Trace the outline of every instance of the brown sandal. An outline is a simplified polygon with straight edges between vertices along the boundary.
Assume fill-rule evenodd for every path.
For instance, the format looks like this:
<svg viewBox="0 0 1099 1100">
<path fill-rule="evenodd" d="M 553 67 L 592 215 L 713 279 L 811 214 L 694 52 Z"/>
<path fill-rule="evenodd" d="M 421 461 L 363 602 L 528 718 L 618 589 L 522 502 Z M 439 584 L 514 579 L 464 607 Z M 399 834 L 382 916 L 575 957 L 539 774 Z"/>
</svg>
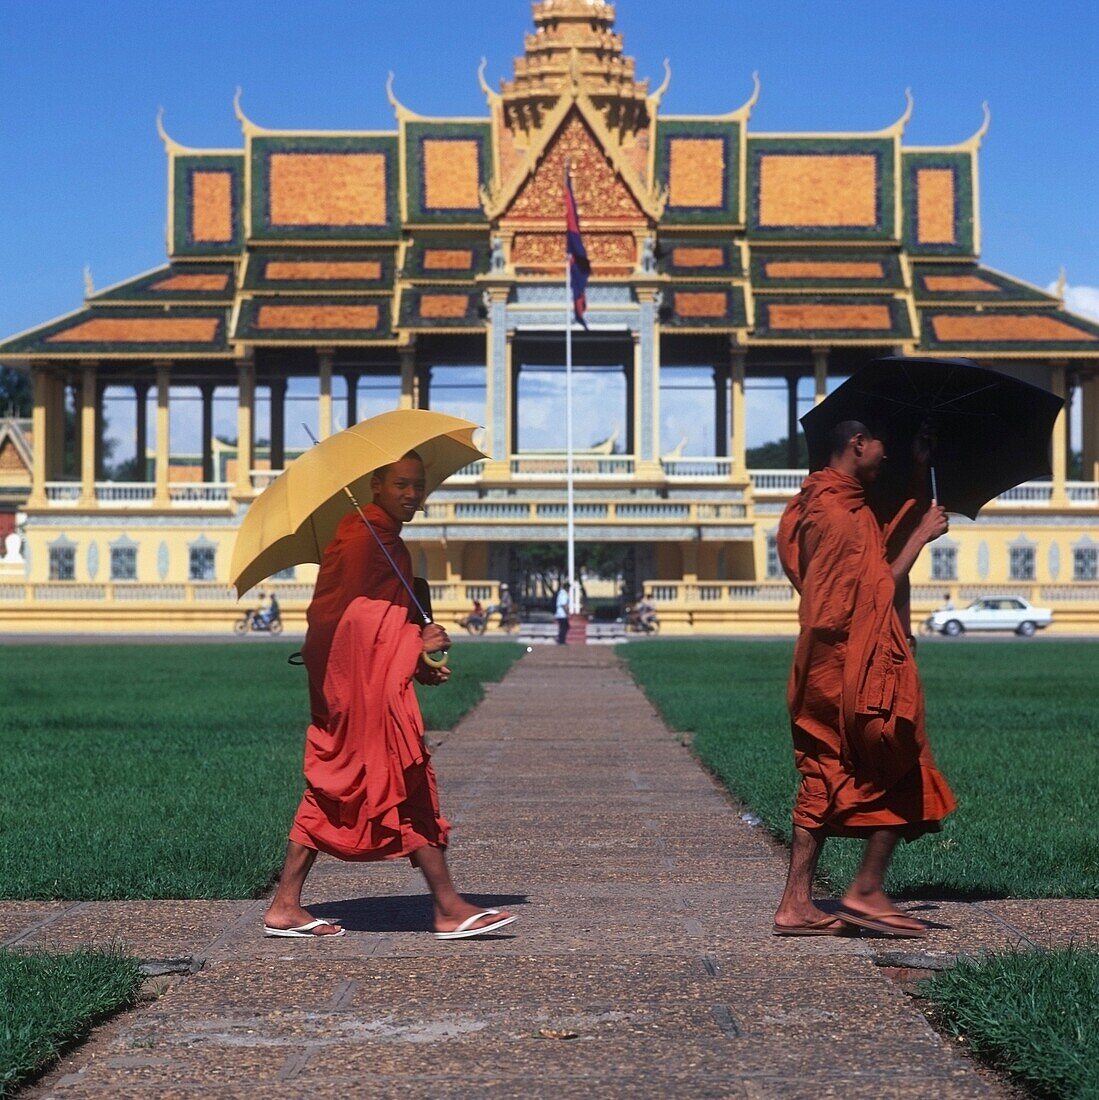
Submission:
<svg viewBox="0 0 1099 1100">
<path fill-rule="evenodd" d="M 772 935 L 793 937 L 798 936 L 838 936 L 855 934 L 856 930 L 849 928 L 841 918 L 830 914 L 818 920 L 797 925 L 781 925 L 777 923 L 773 924 Z"/>
<path fill-rule="evenodd" d="M 894 938 L 922 938 L 928 936 L 928 928 L 919 921 L 920 928 L 903 927 L 888 922 L 895 919 L 915 920 L 900 912 L 888 911 L 872 914 L 858 912 L 847 906 L 841 905 L 836 910 L 835 918 L 844 922 Z"/>
</svg>

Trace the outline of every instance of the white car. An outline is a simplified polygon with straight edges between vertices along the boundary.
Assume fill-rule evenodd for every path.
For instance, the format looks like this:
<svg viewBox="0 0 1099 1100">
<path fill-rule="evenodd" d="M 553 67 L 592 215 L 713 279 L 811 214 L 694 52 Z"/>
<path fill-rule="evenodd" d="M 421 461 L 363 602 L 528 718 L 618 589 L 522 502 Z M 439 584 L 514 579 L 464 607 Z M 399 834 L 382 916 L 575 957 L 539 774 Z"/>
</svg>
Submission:
<svg viewBox="0 0 1099 1100">
<path fill-rule="evenodd" d="M 928 622 L 932 629 L 952 637 L 961 635 L 964 631 L 996 631 L 1009 630 L 1026 637 L 1033 636 L 1036 630 L 1046 628 L 1052 622 L 1052 610 L 1034 607 L 1026 600 L 1017 596 L 998 595 L 977 599 L 966 608 L 937 610 L 931 615 Z"/>
</svg>

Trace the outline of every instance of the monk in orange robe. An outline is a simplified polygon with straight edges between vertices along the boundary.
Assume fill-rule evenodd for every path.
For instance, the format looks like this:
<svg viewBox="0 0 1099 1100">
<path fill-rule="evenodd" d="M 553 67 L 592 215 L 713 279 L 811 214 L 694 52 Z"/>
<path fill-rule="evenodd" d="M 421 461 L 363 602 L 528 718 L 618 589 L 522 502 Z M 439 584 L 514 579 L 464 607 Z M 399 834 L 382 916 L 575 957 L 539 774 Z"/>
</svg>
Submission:
<svg viewBox="0 0 1099 1100">
<path fill-rule="evenodd" d="M 301 891 L 319 850 L 343 860 L 366 862 L 406 857 L 422 871 L 433 896 L 436 934 L 444 938 L 464 938 L 501 928 L 516 918 L 494 909 L 479 909 L 463 899 L 452 886 L 445 858 L 449 825 L 442 815 L 413 679 L 430 686 L 445 683 L 451 671 L 425 663 L 424 655 L 447 647 L 450 639 L 439 625 L 422 625 L 410 595 L 359 514 L 346 515 L 324 554 L 308 614 L 308 630 L 302 653 L 309 678 L 311 722 L 307 733 L 304 770 L 307 786 L 294 821 L 279 884 L 263 922 L 267 936 L 318 937 L 344 934 L 338 923 L 316 920 L 301 905 Z M 424 465 L 412 451 L 401 460 L 376 471 L 372 481 L 374 500 L 363 511 L 408 584 L 412 584 L 411 557 L 400 536 L 402 524 L 414 517 L 425 496 Z"/>
<path fill-rule="evenodd" d="M 831 464 L 809 476 L 781 519 L 777 545 L 784 569 L 801 596 L 798 637 L 788 688 L 795 760 L 801 779 L 795 803 L 789 877 L 773 923 L 775 935 L 837 935 L 863 927 L 900 938 L 926 935 L 926 925 L 899 912 L 884 892 L 885 873 L 897 843 L 937 829 L 956 804 L 952 793 L 933 760 L 924 726 L 924 701 L 907 620 L 908 574 L 922 547 L 948 530 L 946 512 L 933 501 L 920 517 L 916 501 L 911 499 L 889 526 L 882 528 L 865 497 L 885 458 L 885 444 L 860 422 L 848 421 L 835 427 Z M 827 836 L 853 836 L 866 839 L 863 862 L 834 915 L 825 913 L 812 902 L 812 879 Z"/>
</svg>

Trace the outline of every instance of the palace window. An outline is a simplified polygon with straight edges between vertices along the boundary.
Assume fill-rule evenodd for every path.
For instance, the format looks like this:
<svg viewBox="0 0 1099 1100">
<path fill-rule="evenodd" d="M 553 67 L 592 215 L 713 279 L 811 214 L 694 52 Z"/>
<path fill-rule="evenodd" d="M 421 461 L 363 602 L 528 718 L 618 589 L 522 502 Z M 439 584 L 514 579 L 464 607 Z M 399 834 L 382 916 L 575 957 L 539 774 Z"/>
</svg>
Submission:
<svg viewBox="0 0 1099 1100">
<path fill-rule="evenodd" d="M 766 541 L 766 578 L 770 580 L 781 579 L 783 574 L 778 552 L 777 535 L 768 533 Z"/>
<path fill-rule="evenodd" d="M 1077 581 L 1093 581 L 1099 579 L 1099 547 L 1093 546 L 1078 546 L 1073 549 L 1073 579 Z"/>
<path fill-rule="evenodd" d="M 131 581 L 137 579 L 136 546 L 112 546 L 110 552 L 110 576 L 112 581 Z"/>
<path fill-rule="evenodd" d="M 216 580 L 216 573 L 215 562 L 216 548 L 209 546 L 191 546 L 189 556 L 189 580 L 194 581 L 209 581 Z"/>
<path fill-rule="evenodd" d="M 573 373 L 574 450 L 608 454 L 629 454 L 632 446 L 632 419 L 626 370 L 619 364 L 574 364 Z M 565 395 L 566 385 L 565 368 L 554 364 L 536 363 L 521 363 L 516 381 L 515 450 L 519 452 L 564 453 L 566 414 Z M 431 407 L 438 408 L 433 397 Z"/>
<path fill-rule="evenodd" d="M 49 546 L 49 580 L 54 581 L 70 581 L 75 579 L 75 546 L 67 545 Z"/>
<path fill-rule="evenodd" d="M 1011 546 L 1009 550 L 1009 578 L 1014 581 L 1031 581 L 1035 579 L 1035 568 L 1036 552 L 1034 546 Z"/>
<path fill-rule="evenodd" d="M 954 581 L 958 579 L 957 572 L 957 547 L 931 547 L 931 579 L 938 581 Z"/>
<path fill-rule="evenodd" d="M 484 366 L 436 364 L 430 367 L 428 399 L 431 410 L 463 418 L 482 425 L 486 422 L 487 395 L 486 372 Z"/>
<path fill-rule="evenodd" d="M 722 417 L 720 447 L 715 437 L 717 404 L 713 366 L 662 365 L 660 372 L 660 454 L 674 457 L 711 456 L 725 453 L 726 417 Z"/>
</svg>

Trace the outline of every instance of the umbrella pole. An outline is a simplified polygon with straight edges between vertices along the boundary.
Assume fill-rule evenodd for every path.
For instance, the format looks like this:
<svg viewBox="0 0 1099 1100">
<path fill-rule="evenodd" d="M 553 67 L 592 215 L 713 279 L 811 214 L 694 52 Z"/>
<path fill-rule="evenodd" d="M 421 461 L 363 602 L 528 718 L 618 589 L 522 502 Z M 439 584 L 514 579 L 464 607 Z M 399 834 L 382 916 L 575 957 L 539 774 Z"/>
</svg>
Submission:
<svg viewBox="0 0 1099 1100">
<path fill-rule="evenodd" d="M 933 464 L 929 467 L 930 473 L 932 504 L 937 506 L 938 500 L 937 479 L 935 467 Z"/>
</svg>

